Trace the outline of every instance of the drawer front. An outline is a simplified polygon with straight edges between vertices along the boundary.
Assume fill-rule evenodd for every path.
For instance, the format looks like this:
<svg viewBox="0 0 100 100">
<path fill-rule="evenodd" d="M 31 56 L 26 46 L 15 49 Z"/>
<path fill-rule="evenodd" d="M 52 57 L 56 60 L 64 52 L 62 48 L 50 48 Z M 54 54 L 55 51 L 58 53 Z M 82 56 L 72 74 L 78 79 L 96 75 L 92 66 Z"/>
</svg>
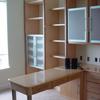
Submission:
<svg viewBox="0 0 100 100">
<path fill-rule="evenodd" d="M 100 73 L 98 73 L 88 72 L 87 75 L 87 81 L 98 83 L 100 83 Z"/>
<path fill-rule="evenodd" d="M 99 94 L 100 96 L 100 84 L 89 82 L 87 82 L 87 91 L 88 91 Z"/>
<path fill-rule="evenodd" d="M 98 94 L 93 93 L 89 92 L 87 94 L 87 100 L 100 100 L 100 95 Z"/>
</svg>

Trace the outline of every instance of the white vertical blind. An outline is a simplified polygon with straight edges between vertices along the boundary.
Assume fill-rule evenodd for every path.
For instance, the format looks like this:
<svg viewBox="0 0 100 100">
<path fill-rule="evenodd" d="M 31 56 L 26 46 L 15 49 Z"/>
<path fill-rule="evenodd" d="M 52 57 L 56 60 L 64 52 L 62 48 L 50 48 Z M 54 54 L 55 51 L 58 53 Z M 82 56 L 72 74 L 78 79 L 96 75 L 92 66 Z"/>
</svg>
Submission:
<svg viewBox="0 0 100 100">
<path fill-rule="evenodd" d="M 8 37 L 7 24 L 7 2 L 5 1 L 0 1 L 0 69 L 3 69 L 8 67 Z"/>
</svg>

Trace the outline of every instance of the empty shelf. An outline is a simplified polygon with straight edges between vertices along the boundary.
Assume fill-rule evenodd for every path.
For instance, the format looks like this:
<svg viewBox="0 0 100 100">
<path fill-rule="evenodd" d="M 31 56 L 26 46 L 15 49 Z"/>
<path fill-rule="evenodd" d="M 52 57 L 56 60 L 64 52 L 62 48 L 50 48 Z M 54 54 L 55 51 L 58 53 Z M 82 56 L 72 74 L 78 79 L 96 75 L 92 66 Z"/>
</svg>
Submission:
<svg viewBox="0 0 100 100">
<path fill-rule="evenodd" d="M 60 59 L 65 59 L 67 57 L 63 56 L 59 56 L 55 55 L 52 57 Z"/>
<path fill-rule="evenodd" d="M 51 9 L 55 11 L 60 11 L 65 9 L 65 7 L 58 7 L 56 8 Z"/>
<path fill-rule="evenodd" d="M 25 1 L 29 4 L 39 4 L 43 3 L 43 0 L 36 0 L 32 1 Z"/>
<path fill-rule="evenodd" d="M 31 18 L 28 18 L 28 20 L 42 20 L 44 18 L 42 17 L 35 17 Z"/>
<path fill-rule="evenodd" d="M 60 27 L 61 26 L 65 26 L 65 24 L 53 24 L 52 26 Z"/>
<path fill-rule="evenodd" d="M 53 42 L 64 43 L 66 41 L 64 40 L 53 40 Z"/>
</svg>

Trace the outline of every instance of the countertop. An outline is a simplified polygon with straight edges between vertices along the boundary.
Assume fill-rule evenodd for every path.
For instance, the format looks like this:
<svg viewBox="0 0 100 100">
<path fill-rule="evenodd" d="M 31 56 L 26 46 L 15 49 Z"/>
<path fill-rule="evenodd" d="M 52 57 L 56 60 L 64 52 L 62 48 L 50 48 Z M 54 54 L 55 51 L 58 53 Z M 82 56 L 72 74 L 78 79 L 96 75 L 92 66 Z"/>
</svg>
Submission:
<svg viewBox="0 0 100 100">
<path fill-rule="evenodd" d="M 9 79 L 9 81 L 20 85 L 26 87 L 30 87 L 42 84 L 51 82 L 52 81 L 56 81 L 58 79 L 62 78 L 62 79 L 66 77 L 70 79 L 70 76 L 72 78 L 73 77 L 74 79 L 75 75 L 76 75 L 76 76 L 82 72 L 84 72 L 80 69 L 67 69 L 67 70 L 62 67 L 57 67 L 59 68 L 54 68 L 43 71 L 36 72 L 34 73 L 21 76 L 15 78 Z"/>
</svg>

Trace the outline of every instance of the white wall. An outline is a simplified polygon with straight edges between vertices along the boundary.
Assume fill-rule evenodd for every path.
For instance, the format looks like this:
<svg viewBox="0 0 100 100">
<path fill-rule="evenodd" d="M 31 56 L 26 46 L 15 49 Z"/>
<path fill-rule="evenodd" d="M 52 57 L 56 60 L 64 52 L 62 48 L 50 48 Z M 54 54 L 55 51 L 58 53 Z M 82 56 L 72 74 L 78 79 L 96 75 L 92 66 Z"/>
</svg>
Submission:
<svg viewBox="0 0 100 100">
<path fill-rule="evenodd" d="M 13 77 L 24 74 L 25 70 L 25 63 L 24 48 L 24 15 L 23 15 L 24 13 L 23 0 L 7 0 L 8 4 L 8 40 L 9 52 L 10 68 L 5 70 L 0 70 L 0 87 L 1 85 L 0 90 L 2 86 L 2 83 L 3 85 L 7 82 L 8 78 Z"/>
<path fill-rule="evenodd" d="M 83 62 L 90 64 L 100 65 L 100 45 L 90 45 L 84 46 L 86 45 L 80 45 L 82 46 L 77 46 L 77 57 L 80 58 L 80 56 L 84 56 L 83 57 L 82 63 Z M 91 60 L 87 61 L 87 57 L 91 58 L 89 59 Z M 99 61 L 95 62 L 95 58 L 99 59 L 97 60 Z M 79 60 L 81 63 L 80 59 Z"/>
</svg>

